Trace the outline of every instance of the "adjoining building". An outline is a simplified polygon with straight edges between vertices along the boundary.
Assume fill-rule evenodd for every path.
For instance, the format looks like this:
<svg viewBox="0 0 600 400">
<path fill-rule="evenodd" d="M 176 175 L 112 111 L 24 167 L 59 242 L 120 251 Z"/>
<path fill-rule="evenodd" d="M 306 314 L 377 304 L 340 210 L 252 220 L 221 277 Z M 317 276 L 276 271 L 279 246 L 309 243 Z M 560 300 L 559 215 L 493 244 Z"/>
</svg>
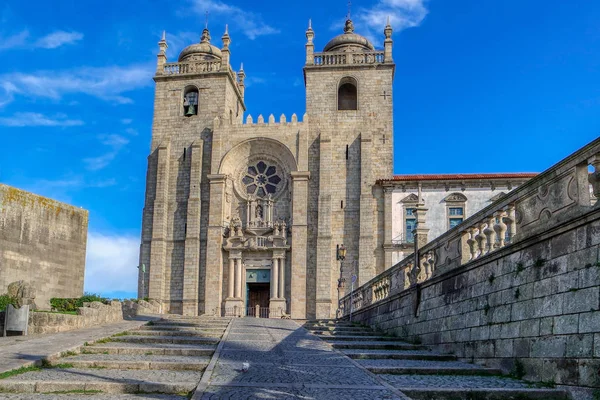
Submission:
<svg viewBox="0 0 600 400">
<path fill-rule="evenodd" d="M 385 233 L 386 269 L 402 260 L 414 251 L 414 231 L 418 222 L 414 211 L 421 193 L 421 202 L 427 210 L 425 216 L 427 240 L 432 240 L 461 223 L 469 217 L 537 175 L 533 173 L 505 173 L 503 174 L 448 174 L 426 175 L 397 175 L 389 179 L 378 180 L 377 184 L 383 187 L 385 199 L 386 225 Z"/>
<path fill-rule="evenodd" d="M 0 183 L 0 294 L 5 293 L 9 284 L 21 280 L 33 286 L 37 294 L 35 302 L 39 309 L 49 309 L 49 300 L 54 297 L 71 298 L 82 297 L 83 291 L 88 223 L 88 211 L 15 188 Z"/>
<path fill-rule="evenodd" d="M 315 52 L 311 25 L 306 32 L 306 63 L 303 71 L 306 91 L 306 112 L 303 117 L 244 116 L 245 73 L 242 67 L 236 74 L 231 67 L 230 37 L 226 28 L 220 49 L 212 44 L 208 28 L 203 31 L 200 42 L 186 47 L 175 63 L 167 63 L 165 34 L 159 43 L 151 150 L 149 155 L 140 253 L 139 296 L 160 301 L 164 312 L 184 314 L 242 314 L 258 305 L 263 316 L 277 316 L 289 312 L 293 318 L 329 318 L 335 315 L 343 279 L 361 285 L 391 266 L 394 256 L 389 247 L 402 232 L 391 212 L 399 195 L 384 193 L 393 170 L 393 83 L 395 68 L 392 56 L 392 28 L 388 22 L 384 29 L 384 49 L 378 51 L 368 39 L 355 33 L 352 21 L 347 19 L 343 33 L 330 40 L 321 52 Z M 463 212 L 474 212 L 483 202 L 467 196 Z M 523 182 L 527 176 L 502 181 L 509 186 Z M 501 192 L 502 184 L 483 195 L 490 198 Z M 340 261 L 337 248 L 344 244 L 345 259 Z M 443 224 L 451 221 L 444 215 Z"/>
</svg>

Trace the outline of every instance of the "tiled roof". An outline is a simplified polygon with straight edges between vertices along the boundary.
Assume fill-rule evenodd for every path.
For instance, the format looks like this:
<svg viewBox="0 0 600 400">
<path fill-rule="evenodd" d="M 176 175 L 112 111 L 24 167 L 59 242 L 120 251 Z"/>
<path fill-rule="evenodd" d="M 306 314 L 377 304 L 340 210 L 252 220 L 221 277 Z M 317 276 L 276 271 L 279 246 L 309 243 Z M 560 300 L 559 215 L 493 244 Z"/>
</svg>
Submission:
<svg viewBox="0 0 600 400">
<path fill-rule="evenodd" d="M 390 182 L 426 181 L 439 180 L 479 180 L 502 179 L 530 179 L 538 175 L 537 173 L 485 173 L 481 174 L 441 174 L 419 175 L 395 175 L 390 179 L 381 179 L 377 181 L 381 183 Z"/>
</svg>

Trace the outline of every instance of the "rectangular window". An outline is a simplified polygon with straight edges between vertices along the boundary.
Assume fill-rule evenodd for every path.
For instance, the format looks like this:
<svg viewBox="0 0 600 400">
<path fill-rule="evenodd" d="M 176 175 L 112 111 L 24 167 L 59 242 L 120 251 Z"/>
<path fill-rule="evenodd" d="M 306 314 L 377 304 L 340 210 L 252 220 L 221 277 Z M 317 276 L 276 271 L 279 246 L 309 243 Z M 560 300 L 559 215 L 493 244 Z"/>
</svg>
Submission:
<svg viewBox="0 0 600 400">
<path fill-rule="evenodd" d="M 463 218 L 450 218 L 449 221 L 450 229 L 458 225 L 463 222 Z"/>
<path fill-rule="evenodd" d="M 454 216 L 462 216 L 464 211 L 462 207 L 450 207 L 449 210 L 449 215 Z M 462 222 L 462 219 L 461 220 Z"/>
<path fill-rule="evenodd" d="M 408 216 L 412 216 L 414 215 L 413 211 L 415 210 L 411 208 L 407 208 L 406 211 L 406 215 Z"/>
<path fill-rule="evenodd" d="M 406 242 L 409 243 L 414 243 L 414 237 L 413 230 L 415 229 L 416 225 L 416 219 L 412 218 L 407 218 L 406 221 Z"/>
</svg>

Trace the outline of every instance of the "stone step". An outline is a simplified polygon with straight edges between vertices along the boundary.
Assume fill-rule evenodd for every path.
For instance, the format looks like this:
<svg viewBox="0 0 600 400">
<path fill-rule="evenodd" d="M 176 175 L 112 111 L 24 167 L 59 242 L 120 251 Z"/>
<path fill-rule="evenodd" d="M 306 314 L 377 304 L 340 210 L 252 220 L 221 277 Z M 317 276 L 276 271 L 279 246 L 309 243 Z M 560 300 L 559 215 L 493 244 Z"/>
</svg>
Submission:
<svg viewBox="0 0 600 400">
<path fill-rule="evenodd" d="M 375 373 L 384 374 L 423 374 L 429 375 L 433 374 L 446 375 L 499 375 L 502 373 L 500 369 L 487 368 L 474 364 L 465 363 L 458 361 L 406 360 L 384 359 L 375 360 L 371 359 L 365 360 L 357 360 L 358 363 L 367 369 Z"/>
<path fill-rule="evenodd" d="M 337 349 L 376 349 L 380 350 L 384 349 L 387 350 L 424 350 L 428 348 L 426 346 L 409 344 L 410 343 L 397 342 L 375 341 L 340 341 L 331 343 L 332 346 Z"/>
<path fill-rule="evenodd" d="M 109 342 L 104 344 L 84 347 L 81 349 L 83 354 L 111 354 L 134 355 L 158 355 L 181 356 L 212 356 L 216 348 L 216 345 L 196 345 L 174 344 L 132 343 Z"/>
<path fill-rule="evenodd" d="M 92 391 L 91 392 L 73 393 L 62 393 L 36 394 L 34 398 L 36 400 L 79 400 L 83 399 L 98 400 L 185 400 L 189 398 L 186 396 L 154 394 L 104 394 Z M 31 400 L 32 398 L 30 394 L 18 394 L 2 393 L 2 400 Z"/>
<path fill-rule="evenodd" d="M 183 331 L 179 330 L 175 331 L 165 330 L 133 330 L 125 332 L 129 335 L 154 336 L 175 336 L 182 337 L 180 336 L 193 337 L 218 338 L 222 337 L 222 333 L 217 333 L 194 331 Z"/>
<path fill-rule="evenodd" d="M 428 400 L 432 399 L 441 400 L 501 400 L 532 399 L 541 400 L 568 400 L 564 391 L 552 389 L 541 389 L 532 384 L 507 377 L 497 376 L 461 375 L 417 375 L 379 374 L 380 377 L 414 400 Z"/>
<path fill-rule="evenodd" d="M 9 378 L 0 381 L 0 391 L 5 391 L 25 393 L 37 393 L 83 391 L 101 391 L 107 393 L 170 393 L 175 394 L 193 391 L 201 378 L 202 373 L 197 371 L 146 370 L 94 369 L 56 368 L 29 372 Z"/>
<path fill-rule="evenodd" d="M 176 344 L 217 344 L 220 340 L 216 338 L 202 338 L 198 337 L 176 336 L 153 336 L 131 335 L 125 335 L 123 336 L 111 337 L 111 340 L 116 342 L 131 343 L 158 343 L 167 344 L 171 343 Z"/>
<path fill-rule="evenodd" d="M 141 327 L 138 330 L 160 331 L 165 331 L 198 332 L 208 332 L 223 333 L 226 328 L 221 328 L 199 327 L 183 327 L 175 325 L 155 325 L 151 326 L 145 325 Z"/>
<path fill-rule="evenodd" d="M 452 389 L 432 389 L 410 388 L 399 388 L 402 392 L 413 400 L 515 400 L 568 400 L 572 398 L 563 390 L 547 389 L 500 389 L 496 388 L 478 389 L 462 389 L 458 388 Z"/>
<path fill-rule="evenodd" d="M 342 349 L 342 352 L 350 358 L 360 360 L 383 360 L 387 359 L 394 360 L 421 360 L 444 361 L 455 361 L 456 357 L 452 355 L 444 355 L 427 351 L 401 350 L 368 350 L 370 349 L 358 350 Z"/>
<path fill-rule="evenodd" d="M 217 322 L 213 323 L 205 322 L 180 321 L 170 320 L 158 320 L 160 321 L 155 321 L 151 324 L 146 326 L 175 325 L 185 327 L 203 327 L 222 328 L 226 328 L 228 325 L 228 323 L 223 323 Z"/>
<path fill-rule="evenodd" d="M 367 341 L 372 342 L 374 341 L 393 342 L 397 342 L 400 340 L 395 337 L 382 336 L 374 335 L 370 336 L 350 335 L 337 335 L 333 336 L 319 336 L 323 340 L 328 342 L 341 341 L 356 341 L 354 342 Z"/>
<path fill-rule="evenodd" d="M 316 335 L 321 337 L 330 336 L 346 335 L 361 336 L 373 336 L 374 334 L 372 331 L 368 330 L 330 330 L 314 330 L 310 329 L 309 332 Z"/>
<path fill-rule="evenodd" d="M 171 370 L 186 370 L 203 371 L 210 361 L 210 357 L 206 356 L 202 357 L 176 356 L 154 355 L 98 354 L 80 354 L 80 355 L 61 358 L 50 363 L 53 365 L 69 364 L 76 368 L 98 368 L 121 369 Z"/>
</svg>

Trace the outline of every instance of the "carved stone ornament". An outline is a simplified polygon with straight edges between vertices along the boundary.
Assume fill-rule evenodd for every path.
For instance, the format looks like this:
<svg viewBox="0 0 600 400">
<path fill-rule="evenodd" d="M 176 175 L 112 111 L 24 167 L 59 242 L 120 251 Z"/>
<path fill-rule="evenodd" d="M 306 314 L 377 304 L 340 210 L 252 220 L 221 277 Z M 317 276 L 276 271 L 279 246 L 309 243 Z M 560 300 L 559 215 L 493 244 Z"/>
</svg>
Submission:
<svg viewBox="0 0 600 400">
<path fill-rule="evenodd" d="M 464 195 L 460 193 L 452 193 L 445 198 L 444 201 L 449 202 L 465 202 L 467 201 L 467 197 Z"/>
</svg>

